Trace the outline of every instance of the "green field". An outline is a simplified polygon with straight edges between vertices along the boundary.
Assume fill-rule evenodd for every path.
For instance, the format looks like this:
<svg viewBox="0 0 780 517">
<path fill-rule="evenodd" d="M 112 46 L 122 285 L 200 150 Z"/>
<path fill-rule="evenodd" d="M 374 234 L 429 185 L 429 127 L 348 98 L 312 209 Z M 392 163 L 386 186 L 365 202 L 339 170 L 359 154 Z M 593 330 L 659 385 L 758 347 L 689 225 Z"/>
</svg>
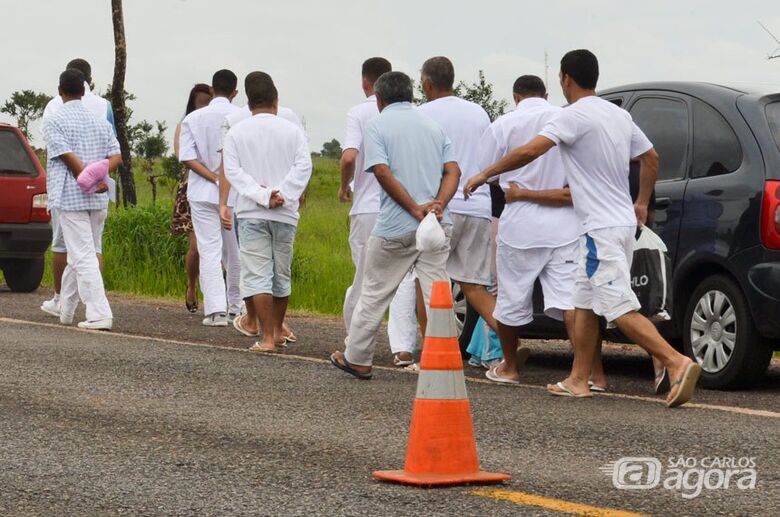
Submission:
<svg viewBox="0 0 780 517">
<path fill-rule="evenodd" d="M 111 206 L 104 237 L 104 275 L 106 287 L 109 291 L 177 299 L 183 303 L 186 285 L 186 276 L 184 272 L 184 256 L 187 245 L 186 237 L 173 237 L 169 230 L 174 184 L 159 185 L 156 206 L 152 206 L 151 187 L 143 173 L 136 171 L 136 184 L 139 202 L 137 207 L 124 209 Z M 290 301 L 291 309 L 326 314 L 337 314 L 341 312 L 343 297 L 354 272 L 348 245 L 348 206 L 338 202 L 339 171 L 338 160 L 315 157 L 313 173 L 297 233 L 293 269 L 293 292 Z M 51 286 L 50 261 L 48 257 L 43 286 Z"/>
</svg>

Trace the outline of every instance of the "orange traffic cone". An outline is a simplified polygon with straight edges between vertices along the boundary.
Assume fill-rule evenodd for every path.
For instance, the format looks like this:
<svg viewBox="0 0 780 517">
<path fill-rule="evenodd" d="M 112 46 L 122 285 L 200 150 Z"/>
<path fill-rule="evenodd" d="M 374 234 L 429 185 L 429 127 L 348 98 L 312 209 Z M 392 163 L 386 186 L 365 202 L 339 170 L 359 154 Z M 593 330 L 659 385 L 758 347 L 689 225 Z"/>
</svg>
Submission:
<svg viewBox="0 0 780 517">
<path fill-rule="evenodd" d="M 495 483 L 510 479 L 510 475 L 484 472 L 480 470 L 470 410 L 457 334 L 450 283 L 445 281 L 436 281 L 433 285 L 416 395 L 413 411 L 404 470 L 374 472 L 373 476 L 381 480 L 421 486 L 448 485 L 475 483 Z"/>
</svg>

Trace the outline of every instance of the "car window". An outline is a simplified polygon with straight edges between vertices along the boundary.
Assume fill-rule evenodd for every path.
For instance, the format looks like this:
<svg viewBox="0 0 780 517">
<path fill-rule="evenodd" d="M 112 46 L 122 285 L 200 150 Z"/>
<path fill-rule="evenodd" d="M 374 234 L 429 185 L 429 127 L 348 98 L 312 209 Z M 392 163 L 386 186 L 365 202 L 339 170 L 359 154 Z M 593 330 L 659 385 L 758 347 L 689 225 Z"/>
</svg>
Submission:
<svg viewBox="0 0 780 517">
<path fill-rule="evenodd" d="M 634 121 L 642 130 L 653 144 L 660 157 L 658 181 L 680 179 L 685 176 L 689 129 L 688 109 L 685 103 L 678 100 L 666 98 L 645 97 L 636 101 L 631 108 L 630 112 Z"/>
<path fill-rule="evenodd" d="M 693 98 L 692 102 L 693 122 L 693 144 L 692 177 L 707 177 L 730 173 L 738 169 L 742 162 L 743 157 L 741 145 L 735 133 L 724 117 L 713 108 L 701 101 Z"/>
<path fill-rule="evenodd" d="M 4 130 L 0 130 L 0 176 L 36 176 L 38 172 L 24 145 L 15 132 Z"/>
<path fill-rule="evenodd" d="M 768 104 L 766 108 L 766 115 L 768 120 L 772 135 L 779 150 L 780 150 L 780 102 L 773 102 L 775 103 Z"/>
</svg>

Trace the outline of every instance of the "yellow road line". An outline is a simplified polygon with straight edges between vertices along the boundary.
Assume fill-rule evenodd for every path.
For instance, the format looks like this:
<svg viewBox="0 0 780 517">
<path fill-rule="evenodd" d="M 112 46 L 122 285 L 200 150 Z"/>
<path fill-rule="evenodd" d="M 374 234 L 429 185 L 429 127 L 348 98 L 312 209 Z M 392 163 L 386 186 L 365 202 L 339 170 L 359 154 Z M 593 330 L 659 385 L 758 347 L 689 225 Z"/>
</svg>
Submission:
<svg viewBox="0 0 780 517">
<path fill-rule="evenodd" d="M 482 497 L 511 502 L 519 505 L 539 507 L 548 510 L 580 516 L 591 517 L 643 517 L 643 514 L 608 508 L 592 506 L 563 500 L 545 497 L 523 492 L 498 489 L 477 489 L 469 492 L 470 494 Z"/>
<path fill-rule="evenodd" d="M 163 343 L 213 349 L 273 357 L 279 359 L 291 359 L 322 364 L 330 364 L 328 359 L 324 359 L 287 353 L 271 354 L 261 354 L 242 348 L 228 347 L 221 345 L 217 345 L 133 334 L 114 332 L 107 333 L 102 331 L 81 329 L 75 326 L 64 326 L 60 324 L 37 322 L 4 317 L 0 317 L 0 322 L 14 324 L 20 324 L 80 332 L 86 332 L 105 336 L 120 337 L 136 340 L 153 341 Z M 780 419 L 780 412 L 701 403 L 688 403 L 683 407 L 726 412 L 750 416 Z M 665 403 L 664 399 L 616 393 L 599 393 L 596 397 L 607 397 L 640 401 L 661 404 Z M 393 367 L 381 366 L 374 366 L 375 370 L 414 375 L 418 373 Z M 499 386 L 503 389 L 523 388 L 537 390 L 546 390 L 545 386 L 525 384 Z M 466 376 L 466 381 L 470 383 L 496 386 L 497 384 L 486 379 L 470 377 Z"/>
</svg>

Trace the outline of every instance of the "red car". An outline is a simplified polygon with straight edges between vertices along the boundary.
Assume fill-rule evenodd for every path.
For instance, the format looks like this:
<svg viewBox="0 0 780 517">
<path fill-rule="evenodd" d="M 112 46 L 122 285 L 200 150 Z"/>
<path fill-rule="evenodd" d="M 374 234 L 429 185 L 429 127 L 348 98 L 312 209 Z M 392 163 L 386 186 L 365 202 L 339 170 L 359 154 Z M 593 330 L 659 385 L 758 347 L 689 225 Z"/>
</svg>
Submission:
<svg viewBox="0 0 780 517">
<path fill-rule="evenodd" d="M 49 222 L 50 218 L 47 208 L 46 175 L 35 153 L 21 132 L 15 127 L 5 124 L 0 124 L 0 268 L 10 289 L 19 292 L 31 292 L 39 287 L 44 272 L 44 254 L 51 242 L 52 232 Z"/>
</svg>

